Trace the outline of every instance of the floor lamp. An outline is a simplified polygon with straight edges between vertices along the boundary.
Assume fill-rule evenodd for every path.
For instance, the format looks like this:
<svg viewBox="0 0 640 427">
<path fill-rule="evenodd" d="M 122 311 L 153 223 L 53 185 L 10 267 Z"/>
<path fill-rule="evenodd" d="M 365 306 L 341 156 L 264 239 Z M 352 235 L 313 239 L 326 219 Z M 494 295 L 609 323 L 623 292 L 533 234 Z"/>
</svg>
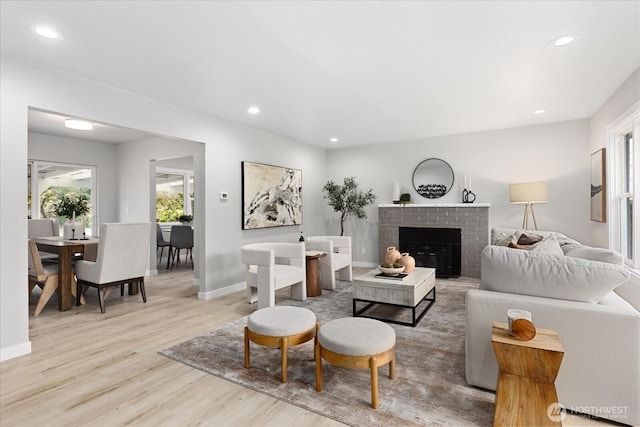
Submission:
<svg viewBox="0 0 640 427">
<path fill-rule="evenodd" d="M 511 204 L 525 204 L 525 208 L 522 229 L 528 229 L 528 217 L 530 212 L 533 219 L 534 229 L 537 230 L 537 225 L 533 208 L 533 204 L 542 203 L 546 203 L 548 200 L 548 195 L 547 184 L 543 182 L 536 182 L 532 183 L 520 183 L 510 185 L 510 192 L 509 190 Z"/>
</svg>

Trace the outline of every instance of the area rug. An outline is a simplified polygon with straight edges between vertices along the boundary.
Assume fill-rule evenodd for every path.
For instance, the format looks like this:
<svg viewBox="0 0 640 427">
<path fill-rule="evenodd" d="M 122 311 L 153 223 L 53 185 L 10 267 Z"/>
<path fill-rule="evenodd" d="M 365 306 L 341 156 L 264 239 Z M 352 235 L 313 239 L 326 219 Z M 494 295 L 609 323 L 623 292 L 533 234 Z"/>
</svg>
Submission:
<svg viewBox="0 0 640 427">
<path fill-rule="evenodd" d="M 323 360 L 323 391 L 319 394 L 315 389 L 315 370 L 312 341 L 289 349 L 288 383 L 280 383 L 280 350 L 251 344 L 251 369 L 245 369 L 243 365 L 243 329 L 246 324 L 246 317 L 228 324 L 216 330 L 164 350 L 160 354 L 193 367 L 281 400 L 352 426 L 449 426 L 492 425 L 495 393 L 468 386 L 465 379 L 464 342 L 464 311 L 466 290 L 478 287 L 477 279 L 437 279 L 437 301 L 416 327 L 390 324 L 396 332 L 396 379 L 388 378 L 388 365 L 379 368 L 379 408 L 374 410 L 370 405 L 370 371 L 366 369 L 351 369 L 336 367 Z M 329 320 L 352 315 L 351 285 L 347 282 L 338 282 L 336 291 L 323 291 L 322 296 L 309 299 L 305 302 L 286 300 L 278 305 L 304 306 L 314 312 L 320 324 Z M 373 314 L 389 316 L 406 316 L 406 310 L 386 307 Z"/>
</svg>

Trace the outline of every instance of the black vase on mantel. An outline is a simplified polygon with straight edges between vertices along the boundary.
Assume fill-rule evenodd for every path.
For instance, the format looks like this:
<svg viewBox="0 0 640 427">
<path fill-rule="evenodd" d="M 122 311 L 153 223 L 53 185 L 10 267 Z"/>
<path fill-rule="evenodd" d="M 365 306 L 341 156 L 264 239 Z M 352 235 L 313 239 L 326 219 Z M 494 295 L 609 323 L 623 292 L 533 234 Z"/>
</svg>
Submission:
<svg viewBox="0 0 640 427">
<path fill-rule="evenodd" d="M 302 230 L 300 233 L 300 234 L 299 242 L 303 242 L 305 241 Z"/>
</svg>

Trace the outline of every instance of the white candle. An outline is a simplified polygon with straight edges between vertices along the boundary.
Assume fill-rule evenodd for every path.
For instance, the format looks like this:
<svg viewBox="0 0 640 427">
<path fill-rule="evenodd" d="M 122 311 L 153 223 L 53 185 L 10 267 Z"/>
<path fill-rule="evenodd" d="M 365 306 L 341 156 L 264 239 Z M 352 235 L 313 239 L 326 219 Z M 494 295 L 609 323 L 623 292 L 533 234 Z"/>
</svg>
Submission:
<svg viewBox="0 0 640 427">
<path fill-rule="evenodd" d="M 75 211 L 73 211 L 72 215 L 72 219 L 75 223 L 76 214 Z"/>
<path fill-rule="evenodd" d="M 464 189 L 467 189 L 467 177 L 468 176 L 464 175 Z"/>
<path fill-rule="evenodd" d="M 471 178 L 469 175 L 468 186 L 468 190 L 471 191 Z"/>
</svg>

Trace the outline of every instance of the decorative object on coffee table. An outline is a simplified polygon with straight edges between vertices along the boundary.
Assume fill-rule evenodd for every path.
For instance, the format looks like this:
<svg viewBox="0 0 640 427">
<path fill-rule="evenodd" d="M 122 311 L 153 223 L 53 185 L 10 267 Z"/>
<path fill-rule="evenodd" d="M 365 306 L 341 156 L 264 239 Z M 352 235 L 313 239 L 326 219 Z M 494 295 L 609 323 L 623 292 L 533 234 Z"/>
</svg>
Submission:
<svg viewBox="0 0 640 427">
<path fill-rule="evenodd" d="M 401 258 L 401 253 L 397 250 L 395 246 L 391 246 L 386 249 L 384 260 L 384 264 L 391 265 L 392 265 L 397 262 L 397 260 Z"/>
<path fill-rule="evenodd" d="M 316 372 L 316 388 L 317 392 L 322 392 L 322 358 L 335 365 L 348 368 L 368 368 L 371 372 L 371 405 L 373 409 L 378 409 L 378 367 L 389 363 L 389 378 L 395 379 L 395 345 L 396 337 L 394 329 L 377 320 L 356 318 L 343 318 L 329 321 L 318 328 L 315 350 Z"/>
<path fill-rule="evenodd" d="M 387 276 L 394 276 L 404 272 L 405 268 L 404 266 L 396 267 L 385 267 L 381 265 L 377 267 L 381 273 Z"/>
<path fill-rule="evenodd" d="M 396 262 L 404 266 L 404 272 L 406 273 L 412 273 L 415 267 L 415 260 L 409 253 L 405 252 L 406 253 L 402 253 L 402 255 Z"/>
<path fill-rule="evenodd" d="M 561 425 L 561 419 L 553 411 L 554 405 L 558 406 L 558 397 L 554 383 L 562 361 L 564 350 L 556 331 L 545 329 L 539 329 L 535 338 L 529 341 L 523 341 L 509 334 L 507 323 L 494 322 L 492 328 L 492 345 L 498 362 L 499 370 L 494 419 L 494 426 L 510 426 L 519 425 L 552 426 Z M 517 319 L 514 323 L 520 321 L 526 319 Z"/>
</svg>

